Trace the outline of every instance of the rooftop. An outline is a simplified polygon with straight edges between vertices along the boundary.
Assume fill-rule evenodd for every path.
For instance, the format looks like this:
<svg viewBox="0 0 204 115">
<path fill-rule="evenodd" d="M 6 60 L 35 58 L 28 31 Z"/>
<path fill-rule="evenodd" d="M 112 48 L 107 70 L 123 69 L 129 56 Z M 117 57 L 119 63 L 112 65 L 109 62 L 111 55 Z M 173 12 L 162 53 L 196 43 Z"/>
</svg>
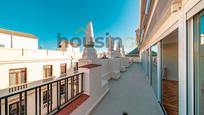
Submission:
<svg viewBox="0 0 204 115">
<path fill-rule="evenodd" d="M 4 29 L 0 28 L 0 33 L 8 34 L 18 36 L 30 38 L 35 39 L 37 39 L 37 37 L 31 34 L 20 32 L 9 30 Z"/>
<path fill-rule="evenodd" d="M 134 64 L 128 68 L 127 72 L 122 73 L 120 79 L 112 81 L 111 80 L 109 84 L 110 86 L 110 91 L 98 105 L 92 113 L 92 115 L 120 115 L 124 112 L 128 113 L 128 115 L 139 115 L 163 115 L 163 112 L 158 102 L 157 101 L 151 86 L 147 84 L 149 83 L 148 82 L 145 78 L 145 74 L 142 68 L 139 63 L 135 64 Z"/>
</svg>

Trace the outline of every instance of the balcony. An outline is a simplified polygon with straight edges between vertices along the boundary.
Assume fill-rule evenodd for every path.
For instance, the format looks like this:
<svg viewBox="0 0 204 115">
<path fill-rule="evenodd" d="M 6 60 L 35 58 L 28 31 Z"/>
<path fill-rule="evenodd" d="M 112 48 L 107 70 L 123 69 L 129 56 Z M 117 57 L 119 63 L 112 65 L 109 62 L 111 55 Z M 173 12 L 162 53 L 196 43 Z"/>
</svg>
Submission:
<svg viewBox="0 0 204 115">
<path fill-rule="evenodd" d="M 6 95 L 0 95 L 0 115 L 8 115 L 12 114 L 16 112 L 24 115 L 28 114 L 29 115 L 33 114 L 34 115 L 49 114 L 68 115 L 66 114 L 80 115 L 79 113 L 89 109 L 90 111 L 91 107 L 85 105 L 94 105 L 90 103 L 96 103 L 92 99 L 97 93 L 99 98 L 102 94 L 97 92 L 100 86 L 100 82 L 94 85 L 98 87 L 88 87 L 92 90 L 87 91 L 88 86 L 86 85 L 89 84 L 91 86 L 94 84 L 92 81 L 88 82 L 90 80 L 97 79 L 96 74 L 99 74 L 98 70 L 103 72 L 107 71 L 103 68 L 107 68 L 107 66 L 93 65 L 94 64 L 82 67 L 84 69 L 79 69 L 79 71 L 87 70 L 90 71 L 89 76 L 93 76 L 88 79 L 87 72 L 82 72 L 71 76 L 67 76 L 61 77 L 55 80 L 49 81 L 45 83 L 41 83 L 32 87 L 28 87 L 24 89 L 10 93 Z M 150 115 L 148 114 L 157 115 L 163 115 L 163 112 L 158 102 L 157 102 L 152 89 L 149 85 L 144 73 L 139 63 L 135 63 L 128 68 L 126 72 L 122 72 L 119 80 L 113 80 L 109 81 L 108 85 L 110 89 L 106 96 L 91 110 L 90 113 L 94 115 L 105 115 L 103 114 L 112 115 L 119 115 L 125 112 L 129 114 Z M 102 88 L 106 87 L 103 82 Z M 104 81 L 105 77 L 101 79 Z M 28 108 L 32 106 L 32 109 Z M 86 112 L 82 114 L 87 114 Z M 89 70 L 93 68 L 93 70 Z"/>
</svg>

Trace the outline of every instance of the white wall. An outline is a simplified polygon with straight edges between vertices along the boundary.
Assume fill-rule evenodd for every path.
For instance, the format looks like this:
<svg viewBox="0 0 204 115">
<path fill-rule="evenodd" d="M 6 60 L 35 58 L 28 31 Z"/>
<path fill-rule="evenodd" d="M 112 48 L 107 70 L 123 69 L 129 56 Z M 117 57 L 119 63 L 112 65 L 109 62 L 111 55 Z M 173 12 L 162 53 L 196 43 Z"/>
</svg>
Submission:
<svg viewBox="0 0 204 115">
<path fill-rule="evenodd" d="M 32 49 L 38 49 L 38 39 L 29 38 L 25 37 L 17 36 L 12 36 L 12 42 L 13 44 L 12 48 L 17 48 Z"/>
<path fill-rule="evenodd" d="M 0 45 L 4 45 L 5 48 L 11 48 L 11 36 L 7 34 L 0 33 Z"/>
<path fill-rule="evenodd" d="M 73 62 L 77 62 L 80 57 L 81 59 L 81 55 L 77 53 L 75 54 L 71 52 L 58 51 L 50 50 L 30 50 L 26 49 L 22 50 L 23 49 L 4 48 L 0 48 L 0 80 L 0 89 L 8 88 L 9 86 L 9 69 L 23 68 L 27 68 L 27 82 L 31 82 L 35 81 L 40 80 L 43 78 L 43 66 L 46 65 L 52 65 L 53 67 L 53 76 L 58 77 L 60 76 L 60 64 L 67 63 L 67 69 L 69 69 L 71 62 L 71 55 L 73 59 Z"/>
<path fill-rule="evenodd" d="M 0 45 L 4 45 L 5 48 L 17 48 L 32 49 L 38 49 L 38 39 L 34 38 L 30 38 L 26 37 L 18 36 L 8 34 L 0 33 Z"/>
<path fill-rule="evenodd" d="M 100 64 L 102 65 L 101 70 L 102 77 L 104 80 L 108 80 L 111 79 L 112 70 L 111 59 L 100 59 Z"/>
</svg>

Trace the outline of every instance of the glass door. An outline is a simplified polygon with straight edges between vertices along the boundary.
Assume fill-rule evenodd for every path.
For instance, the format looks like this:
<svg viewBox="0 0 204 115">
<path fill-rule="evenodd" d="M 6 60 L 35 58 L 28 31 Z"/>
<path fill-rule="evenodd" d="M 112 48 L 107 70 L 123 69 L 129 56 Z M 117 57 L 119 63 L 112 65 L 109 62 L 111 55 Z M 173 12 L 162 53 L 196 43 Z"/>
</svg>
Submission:
<svg viewBox="0 0 204 115">
<path fill-rule="evenodd" d="M 200 13 L 194 18 L 194 67 L 195 71 L 194 75 L 195 83 L 195 111 L 196 115 L 204 115 L 204 11 Z"/>
<path fill-rule="evenodd" d="M 154 92 L 158 99 L 158 94 L 157 96 L 158 92 L 158 73 L 157 75 L 158 71 L 158 45 L 156 44 L 152 46 L 151 49 L 151 84 L 153 88 Z"/>
</svg>

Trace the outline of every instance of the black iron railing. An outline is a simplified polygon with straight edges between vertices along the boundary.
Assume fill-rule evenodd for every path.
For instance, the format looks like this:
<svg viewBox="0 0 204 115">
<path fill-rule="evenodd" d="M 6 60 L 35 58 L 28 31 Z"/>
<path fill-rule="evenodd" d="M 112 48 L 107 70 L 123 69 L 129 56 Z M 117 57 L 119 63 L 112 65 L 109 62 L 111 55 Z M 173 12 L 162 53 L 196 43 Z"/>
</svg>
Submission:
<svg viewBox="0 0 204 115">
<path fill-rule="evenodd" d="M 0 97 L 0 111 L 1 109 L 0 115 L 35 115 L 54 114 L 71 103 L 73 101 L 83 94 L 83 79 L 84 73 L 79 73 L 71 76 L 61 77 L 59 79 L 51 81 L 32 87 L 28 87 L 24 89 L 10 93 L 6 95 Z"/>
</svg>

